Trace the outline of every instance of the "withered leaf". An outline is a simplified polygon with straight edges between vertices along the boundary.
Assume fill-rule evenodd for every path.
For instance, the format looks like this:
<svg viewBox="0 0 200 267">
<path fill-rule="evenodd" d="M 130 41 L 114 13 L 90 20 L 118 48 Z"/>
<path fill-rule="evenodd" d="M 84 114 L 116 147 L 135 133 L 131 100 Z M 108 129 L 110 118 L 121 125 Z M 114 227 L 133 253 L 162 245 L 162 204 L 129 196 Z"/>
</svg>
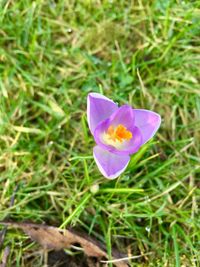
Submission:
<svg viewBox="0 0 200 267">
<path fill-rule="evenodd" d="M 108 256 L 102 244 L 91 238 L 85 235 L 78 233 L 73 230 L 64 230 L 51 226 L 40 224 L 25 223 L 7 222 L 0 222 L 1 224 L 21 229 L 34 241 L 40 244 L 43 248 L 48 249 L 59 250 L 67 248 L 74 244 L 79 244 L 83 249 L 86 255 L 89 257 L 105 258 L 108 259 Z M 128 267 L 127 262 L 121 261 L 112 263 L 117 267 Z M 114 251 L 112 256 L 113 260 L 120 258 L 121 255 L 115 251 Z"/>
<path fill-rule="evenodd" d="M 2 258 L 2 263 L 0 263 L 0 267 L 6 267 L 7 263 L 7 259 L 9 255 L 10 251 L 10 247 L 7 246 L 4 251 Z"/>
</svg>

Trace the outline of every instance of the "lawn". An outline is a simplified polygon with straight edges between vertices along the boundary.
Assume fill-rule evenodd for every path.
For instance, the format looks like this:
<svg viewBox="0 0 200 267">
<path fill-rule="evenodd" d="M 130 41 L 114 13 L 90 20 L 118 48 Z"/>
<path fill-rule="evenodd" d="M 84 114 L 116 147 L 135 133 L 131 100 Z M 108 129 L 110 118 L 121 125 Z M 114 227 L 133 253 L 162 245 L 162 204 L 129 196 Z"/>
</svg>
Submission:
<svg viewBox="0 0 200 267">
<path fill-rule="evenodd" d="M 64 229 L 71 227 L 78 229 L 106 245 L 108 256 L 114 248 L 130 256 L 130 266 L 157 266 L 161 267 L 200 266 L 200 221 L 199 216 L 200 190 L 200 17 L 200 1 L 161 0 L 149 1 L 145 0 L 115 1 L 66 0 L 50 1 L 10 0 L 0 2 L 0 221 L 7 220 L 18 222 L 44 223 Z M 88 92 L 100 92 L 121 105 L 128 103 L 132 107 L 152 110 L 160 114 L 162 118 L 161 126 L 154 138 L 133 155 L 130 165 L 120 177 L 112 181 L 103 177 L 97 168 L 92 155 L 94 141 L 87 125 L 86 106 Z M 9 246 L 10 251 L 6 266 L 26 267 L 31 266 L 37 267 L 45 265 L 45 251 L 22 232 L 11 227 L 7 231 L 1 248 Z M 10 200 L 16 190 L 14 204 L 10 206 Z"/>
</svg>

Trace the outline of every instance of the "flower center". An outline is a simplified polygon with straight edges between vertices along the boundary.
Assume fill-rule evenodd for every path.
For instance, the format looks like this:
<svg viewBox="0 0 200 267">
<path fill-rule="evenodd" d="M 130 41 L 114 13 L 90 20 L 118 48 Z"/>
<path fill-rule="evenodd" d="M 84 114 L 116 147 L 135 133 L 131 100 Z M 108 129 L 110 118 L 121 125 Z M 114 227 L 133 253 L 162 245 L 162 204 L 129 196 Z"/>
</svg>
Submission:
<svg viewBox="0 0 200 267">
<path fill-rule="evenodd" d="M 132 137 L 132 133 L 129 131 L 127 129 L 124 125 L 120 124 L 115 128 L 111 125 L 111 127 L 110 125 L 107 131 L 108 139 L 109 139 L 115 142 L 118 141 L 121 143 L 126 140 L 130 140 Z"/>
</svg>

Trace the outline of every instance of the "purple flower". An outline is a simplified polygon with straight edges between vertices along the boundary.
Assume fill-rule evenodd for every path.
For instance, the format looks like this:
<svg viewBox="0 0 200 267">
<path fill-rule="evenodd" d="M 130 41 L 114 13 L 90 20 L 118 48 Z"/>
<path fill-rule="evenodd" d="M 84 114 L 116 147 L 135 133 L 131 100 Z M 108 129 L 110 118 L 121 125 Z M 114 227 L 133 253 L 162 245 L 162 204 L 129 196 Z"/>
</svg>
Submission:
<svg viewBox="0 0 200 267">
<path fill-rule="evenodd" d="M 160 125 L 161 121 L 160 115 L 152 111 L 141 109 L 133 109 L 130 105 L 125 105 L 118 107 L 116 103 L 101 94 L 95 93 L 89 93 L 87 100 L 87 117 L 90 130 L 94 137 L 96 145 L 93 150 L 93 156 L 100 171 L 107 179 L 115 179 L 125 170 L 130 160 L 130 155 L 136 153 L 142 145 L 146 143 L 149 139 L 153 137 Z"/>
</svg>

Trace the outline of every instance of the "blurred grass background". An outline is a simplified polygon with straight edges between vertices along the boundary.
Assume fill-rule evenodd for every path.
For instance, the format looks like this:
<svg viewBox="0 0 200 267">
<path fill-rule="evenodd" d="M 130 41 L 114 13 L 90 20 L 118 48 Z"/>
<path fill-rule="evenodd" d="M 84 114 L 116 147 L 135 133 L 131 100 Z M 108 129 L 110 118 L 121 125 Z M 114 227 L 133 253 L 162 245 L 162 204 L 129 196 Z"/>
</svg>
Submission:
<svg viewBox="0 0 200 267">
<path fill-rule="evenodd" d="M 64 227 L 75 226 L 106 244 L 108 253 L 115 247 L 131 256 L 142 255 L 138 259 L 131 260 L 131 266 L 199 266 L 200 258 L 200 223 L 198 206 L 200 198 L 200 74 L 200 1 L 161 0 L 109 1 L 82 1 L 64 0 L 52 1 L 9 0 L 0 2 L 0 220 L 4 219 L 9 215 L 12 220 L 51 224 Z M 86 118 L 86 97 L 90 91 L 101 92 L 120 104 L 128 103 L 134 107 L 154 110 L 162 115 L 162 125 L 154 140 L 134 156 L 129 169 L 117 180 L 109 181 L 102 177 L 97 168 L 92 157 L 93 139 L 88 130 Z M 8 230 L 4 244 L 12 246 L 7 266 L 43 266 L 43 254 L 38 246 L 32 242 L 21 232 Z M 17 184 L 19 186 L 13 207 L 9 208 L 10 199 Z M 95 194 L 91 194 L 98 185 L 100 190 Z M 134 191 L 138 188 L 145 191 Z"/>
</svg>

